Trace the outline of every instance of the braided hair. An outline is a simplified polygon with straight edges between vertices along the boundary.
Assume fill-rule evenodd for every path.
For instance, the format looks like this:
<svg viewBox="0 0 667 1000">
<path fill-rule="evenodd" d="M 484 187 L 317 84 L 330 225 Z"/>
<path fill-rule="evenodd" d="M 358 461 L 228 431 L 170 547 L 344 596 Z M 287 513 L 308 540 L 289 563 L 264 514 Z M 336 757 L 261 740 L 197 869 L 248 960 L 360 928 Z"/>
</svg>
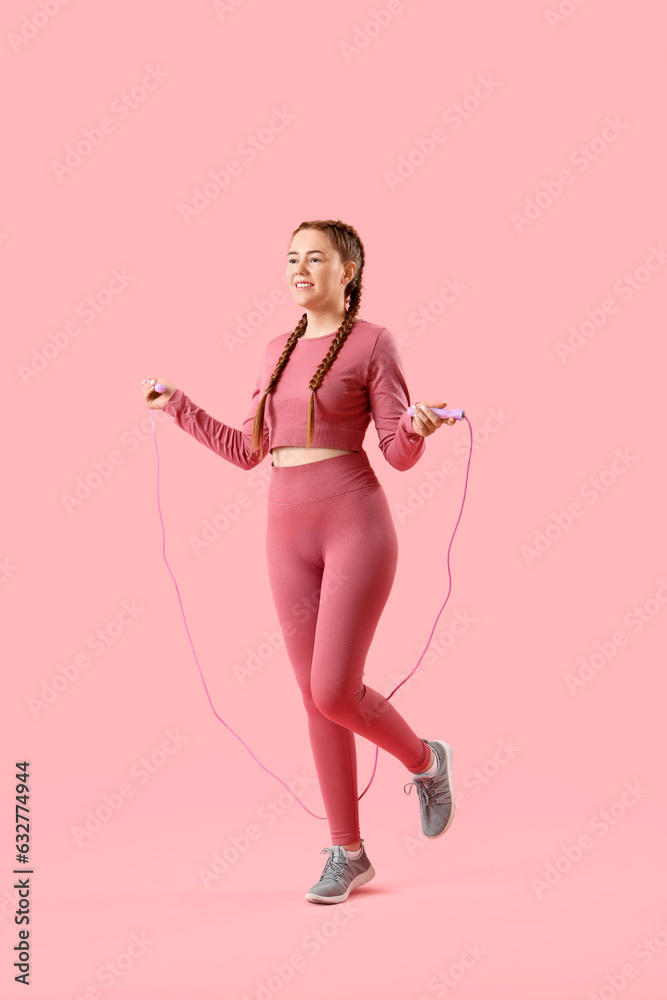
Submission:
<svg viewBox="0 0 667 1000">
<path fill-rule="evenodd" d="M 306 229 L 315 229 L 325 232 L 344 263 L 350 261 L 356 264 L 355 275 L 346 286 L 344 298 L 350 300 L 343 321 L 336 334 L 327 354 L 310 380 L 309 386 L 311 391 L 307 417 L 307 447 L 309 447 L 314 433 L 314 394 L 337 356 L 355 321 L 359 310 L 362 286 L 362 276 L 365 259 L 364 247 L 358 234 L 354 228 L 338 220 L 303 221 L 293 233 L 292 238 L 300 231 Z M 307 313 L 304 313 L 289 337 L 256 410 L 253 428 L 252 447 L 260 452 L 260 462 L 263 455 L 263 437 L 264 415 L 266 398 L 278 382 L 296 344 L 307 328 Z"/>
</svg>

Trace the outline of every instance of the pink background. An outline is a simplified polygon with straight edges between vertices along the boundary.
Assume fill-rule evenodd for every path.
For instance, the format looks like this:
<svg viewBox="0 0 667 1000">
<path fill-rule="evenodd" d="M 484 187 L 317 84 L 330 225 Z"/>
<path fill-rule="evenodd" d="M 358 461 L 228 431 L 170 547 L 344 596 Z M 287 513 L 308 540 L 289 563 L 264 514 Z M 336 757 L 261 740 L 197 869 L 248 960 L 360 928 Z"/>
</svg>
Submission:
<svg viewBox="0 0 667 1000">
<path fill-rule="evenodd" d="M 0 973 L 3 998 L 26 995 L 15 982 L 14 763 L 30 761 L 32 1000 L 186 998 L 393 998 L 663 998 L 667 966 L 664 842 L 664 681 L 667 578 L 664 521 L 664 304 L 665 266 L 664 26 L 659 6 L 647 2 L 361 3 L 109 3 L 7 0 L 2 9 L 5 156 L 0 245 L 4 283 L 2 616 L 4 660 Z M 162 552 L 151 422 L 139 386 L 146 375 L 168 378 L 213 415 L 239 428 L 267 340 L 294 327 L 300 314 L 283 280 L 290 235 L 302 220 L 329 216 L 355 225 L 368 254 L 360 315 L 399 336 L 411 396 L 465 407 L 476 436 L 467 499 L 452 551 L 453 593 L 436 627 L 437 653 L 392 700 L 420 736 L 452 743 L 458 812 L 445 838 L 425 843 L 403 765 L 386 753 L 361 807 L 362 835 L 378 876 L 344 906 L 313 906 L 302 897 L 320 874 L 329 829 L 304 811 L 214 717 L 201 682 Z M 283 781 L 304 780 L 303 803 L 322 814 L 300 696 L 281 642 L 265 571 L 266 461 L 252 474 L 224 462 L 160 414 L 156 420 L 168 560 L 177 579 L 197 654 L 218 712 Z M 366 680 L 386 694 L 417 661 L 447 591 L 446 552 L 462 498 L 468 426 L 461 422 L 432 436 L 418 466 L 401 474 L 384 462 L 372 424 L 365 445 L 394 511 L 400 546 L 398 576 L 368 657 Z M 232 159 L 240 166 L 188 222 L 181 209 Z M 360 784 L 370 777 L 375 747 L 359 736 Z M 106 819 L 80 843 L 75 833 L 97 809 Z M 220 528 L 199 552 L 192 543 L 218 514 Z M 218 855 L 229 863 L 207 886 L 201 878 Z M 67 509 L 67 497 L 91 476 L 89 496 Z M 260 666 L 240 683 L 236 669 L 254 655 Z M 456 469 L 436 490 L 430 484 L 448 460 Z M 423 500 L 408 517 L 400 513 L 412 496 Z M 57 167 L 88 136 L 68 169 Z M 252 160 L 246 139 L 260 137 Z"/>
</svg>

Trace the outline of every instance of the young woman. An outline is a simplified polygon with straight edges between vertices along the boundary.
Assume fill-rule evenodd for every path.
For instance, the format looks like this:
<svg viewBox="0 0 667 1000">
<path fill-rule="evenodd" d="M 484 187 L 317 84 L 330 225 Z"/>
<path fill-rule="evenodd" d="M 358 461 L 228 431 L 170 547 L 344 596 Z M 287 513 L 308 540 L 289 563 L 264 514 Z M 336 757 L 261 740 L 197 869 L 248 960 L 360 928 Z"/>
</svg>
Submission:
<svg viewBox="0 0 667 1000">
<path fill-rule="evenodd" d="M 164 378 L 165 392 L 154 393 L 155 378 L 145 380 L 141 387 L 148 406 L 172 415 L 177 425 L 236 466 L 251 470 L 270 451 L 272 458 L 268 500 L 266 551 L 270 586 L 287 651 L 306 708 L 310 741 L 332 840 L 323 872 L 304 898 L 312 902 L 338 903 L 375 874 L 360 837 L 355 732 L 397 757 L 414 776 L 404 790 L 418 789 L 423 833 L 430 838 L 442 836 L 454 817 L 454 803 L 451 788 L 451 748 L 444 741 L 420 739 L 386 698 L 362 683 L 366 656 L 394 580 L 398 557 L 397 536 L 386 495 L 361 445 L 372 415 L 384 457 L 397 471 L 412 469 L 425 450 L 425 439 L 444 423 L 428 406 L 446 407 L 443 401 L 415 404 L 415 417 L 408 416 L 409 396 L 397 343 L 389 329 L 358 318 L 365 253 L 356 230 L 337 220 L 304 222 L 293 233 L 287 260 L 287 278 L 293 298 L 304 311 L 294 331 L 274 337 L 267 345 L 248 414 L 241 431 L 215 420 Z M 295 614 L 304 599 L 317 606 L 317 614 Z"/>
</svg>

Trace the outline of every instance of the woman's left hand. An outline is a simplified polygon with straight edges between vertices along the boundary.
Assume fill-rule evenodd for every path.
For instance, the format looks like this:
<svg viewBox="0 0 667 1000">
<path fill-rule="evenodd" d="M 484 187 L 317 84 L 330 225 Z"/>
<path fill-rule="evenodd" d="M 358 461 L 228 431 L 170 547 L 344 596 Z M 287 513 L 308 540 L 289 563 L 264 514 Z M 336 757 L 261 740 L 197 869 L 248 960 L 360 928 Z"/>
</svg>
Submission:
<svg viewBox="0 0 667 1000">
<path fill-rule="evenodd" d="M 446 402 L 436 401 L 427 401 L 414 404 L 415 415 L 412 418 L 412 426 L 415 433 L 425 437 L 430 435 L 443 424 L 452 425 L 456 424 L 456 419 L 452 417 L 444 419 L 438 417 L 429 407 L 434 406 L 440 408 L 446 408 Z"/>
</svg>

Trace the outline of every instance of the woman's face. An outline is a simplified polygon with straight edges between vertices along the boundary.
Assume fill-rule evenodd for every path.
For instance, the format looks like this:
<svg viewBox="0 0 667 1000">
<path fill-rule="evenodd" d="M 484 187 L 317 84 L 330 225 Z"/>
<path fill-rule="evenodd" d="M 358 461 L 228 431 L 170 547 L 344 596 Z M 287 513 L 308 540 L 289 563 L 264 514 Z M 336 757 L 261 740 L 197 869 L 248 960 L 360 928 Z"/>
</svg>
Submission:
<svg viewBox="0 0 667 1000">
<path fill-rule="evenodd" d="M 323 232 L 312 229 L 299 230 L 293 238 L 287 258 L 287 278 L 291 293 L 299 306 L 313 312 L 322 312 L 334 309 L 344 310 L 345 300 L 345 286 L 353 277 L 356 271 L 355 262 L 349 262 L 344 266 L 337 252 Z M 306 283 L 306 287 L 298 287 L 302 283 Z"/>
</svg>

